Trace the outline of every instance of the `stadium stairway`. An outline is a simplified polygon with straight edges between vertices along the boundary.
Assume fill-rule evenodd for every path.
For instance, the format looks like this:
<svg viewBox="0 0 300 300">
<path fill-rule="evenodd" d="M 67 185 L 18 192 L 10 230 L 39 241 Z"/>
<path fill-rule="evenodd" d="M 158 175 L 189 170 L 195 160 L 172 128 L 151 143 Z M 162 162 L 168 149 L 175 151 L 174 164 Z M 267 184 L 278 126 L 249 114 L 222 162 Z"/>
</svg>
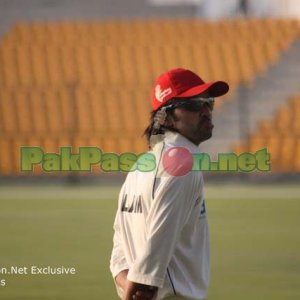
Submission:
<svg viewBox="0 0 300 300">
<path fill-rule="evenodd" d="M 233 97 L 232 101 L 228 101 L 220 110 L 216 110 L 214 116 L 214 126 L 213 139 L 205 143 L 201 147 L 203 152 L 207 152 L 214 158 L 221 152 L 231 152 L 234 145 L 246 139 L 248 135 L 256 129 L 259 121 L 271 118 L 282 104 L 287 101 L 291 94 L 299 93 L 300 89 L 300 41 L 298 38 L 287 52 L 283 53 L 278 63 L 270 67 L 264 74 L 257 76 L 254 82 L 251 86 L 240 86 Z"/>
</svg>

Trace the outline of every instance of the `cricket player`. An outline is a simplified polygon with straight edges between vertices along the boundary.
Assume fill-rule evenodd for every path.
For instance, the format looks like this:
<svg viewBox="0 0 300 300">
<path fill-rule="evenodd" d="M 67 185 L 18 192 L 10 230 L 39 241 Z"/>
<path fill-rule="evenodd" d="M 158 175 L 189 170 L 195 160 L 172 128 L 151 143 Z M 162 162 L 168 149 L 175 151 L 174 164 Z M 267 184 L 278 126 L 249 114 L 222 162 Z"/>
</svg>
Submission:
<svg viewBox="0 0 300 300">
<path fill-rule="evenodd" d="M 155 169 L 149 172 L 135 171 L 129 172 L 120 192 L 118 206 L 114 224 L 113 247 L 110 264 L 110 269 L 116 285 L 118 295 L 122 300 L 185 299 L 201 300 L 205 299 L 208 287 L 210 267 L 210 245 L 209 232 L 205 202 L 202 173 L 198 171 L 191 171 L 191 154 L 200 153 L 199 144 L 210 138 L 213 130 L 212 117 L 214 98 L 226 94 L 229 89 L 228 83 L 221 81 L 217 81 L 206 83 L 197 75 L 190 70 L 180 68 L 167 71 L 157 78 L 152 91 L 152 111 L 150 124 L 145 131 L 150 147 L 149 151 L 155 158 Z"/>
</svg>

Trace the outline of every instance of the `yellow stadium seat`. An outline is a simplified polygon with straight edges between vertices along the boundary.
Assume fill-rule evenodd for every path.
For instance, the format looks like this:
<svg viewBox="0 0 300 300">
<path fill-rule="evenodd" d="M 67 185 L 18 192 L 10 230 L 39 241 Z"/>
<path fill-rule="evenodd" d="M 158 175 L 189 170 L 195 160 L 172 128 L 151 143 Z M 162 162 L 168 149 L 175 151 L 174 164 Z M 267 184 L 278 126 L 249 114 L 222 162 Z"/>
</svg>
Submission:
<svg viewBox="0 0 300 300">
<path fill-rule="evenodd" d="M 20 86 L 20 78 L 18 68 L 16 52 L 16 47 L 11 45 L 7 46 L 4 45 L 0 47 L 0 84 L 2 87 L 13 88 L 17 86 Z"/>
<path fill-rule="evenodd" d="M 16 172 L 16 167 L 13 165 L 16 163 L 15 159 L 12 154 L 12 143 L 11 139 L 5 138 L 0 138 L 0 155 L 2 159 L 0 161 L 0 173 L 3 175 L 10 175 Z"/>
<path fill-rule="evenodd" d="M 101 54 L 105 57 L 106 61 L 106 67 L 107 75 L 106 73 L 107 79 L 107 84 L 111 86 L 114 86 L 123 82 L 121 72 L 120 74 L 119 67 L 119 61 L 117 53 L 114 46 L 110 45 L 106 45 L 100 50 L 102 50 Z"/>
<path fill-rule="evenodd" d="M 236 61 L 236 57 L 232 54 L 232 50 L 234 47 L 234 42 L 223 42 L 225 43 L 221 43 L 220 47 L 221 47 L 222 58 L 222 62 L 224 65 L 224 80 L 228 81 L 228 82 L 230 86 L 230 90 L 233 90 L 239 83 L 240 78 L 239 76 L 239 72 L 238 65 Z M 205 64 L 205 59 L 206 58 L 202 59 L 204 66 Z M 208 66 L 206 68 L 210 69 Z M 212 75 L 209 77 L 212 78 Z"/>
<path fill-rule="evenodd" d="M 291 100 L 291 109 L 292 115 L 291 113 L 292 130 L 296 136 L 300 137 L 300 95 L 296 96 L 294 96 Z"/>
<path fill-rule="evenodd" d="M 80 149 L 80 147 L 89 147 L 98 148 L 99 152 L 100 159 L 98 163 L 95 163 L 91 165 L 91 172 L 96 173 L 102 172 L 101 171 L 101 161 L 102 157 L 101 155 L 103 154 L 102 149 L 101 138 L 95 136 L 91 138 L 86 138 L 80 137 L 76 140 L 76 144 L 75 149 L 76 153 L 79 153 Z M 81 172 L 84 174 L 88 174 L 90 172 Z"/>
<path fill-rule="evenodd" d="M 48 132 L 48 128 L 47 119 L 48 119 L 45 105 L 45 99 L 43 94 L 39 92 L 34 92 L 32 93 L 28 93 L 28 101 L 30 104 L 30 113 L 32 117 L 31 122 L 32 120 L 33 126 L 33 130 L 32 134 L 42 135 L 47 133 Z"/>
<path fill-rule="evenodd" d="M 74 110 L 76 122 L 76 131 L 84 133 L 92 133 L 91 112 L 91 103 L 89 98 L 88 97 L 89 95 L 86 90 L 82 89 L 76 89 L 75 92 L 75 97 Z"/>
<path fill-rule="evenodd" d="M 103 49 L 103 45 L 99 44 L 97 44 L 90 47 L 91 52 L 90 53 L 91 67 L 91 71 L 93 78 L 92 82 L 89 84 L 95 84 L 93 85 L 105 87 L 109 84 L 107 66 L 107 59 L 104 54 Z"/>
<path fill-rule="evenodd" d="M 190 47 L 185 47 L 184 45 L 180 45 L 180 43 L 178 46 L 174 47 L 174 49 L 177 53 L 178 60 L 178 66 L 180 66 L 184 68 L 194 70 L 195 68 L 194 60 L 195 62 L 195 60 L 190 50 Z M 164 72 L 164 70 L 166 70 L 165 66 L 162 64 L 163 69 L 160 69 L 160 73 Z M 155 73 L 158 74 L 158 73 L 159 72 Z"/>
<path fill-rule="evenodd" d="M 158 73 L 159 74 L 160 74 L 166 70 L 166 66 L 164 58 L 162 51 L 162 47 L 159 45 L 151 45 L 144 48 L 144 55 L 148 61 L 148 73 L 150 70 L 150 75 L 151 73 L 153 77 L 156 77 Z M 175 47 L 171 47 L 173 51 L 176 51 L 177 53 L 178 60 L 178 64 L 184 66 L 184 61 L 180 58 L 179 47 L 173 46 Z"/>
<path fill-rule="evenodd" d="M 0 111 L 2 112 L 1 119 L 1 131 L 2 135 L 9 136 L 13 136 L 18 133 L 18 127 L 17 118 L 18 112 L 16 111 L 15 104 L 15 99 L 14 95 L 11 90 L 4 89 L 0 89 Z"/>
<path fill-rule="evenodd" d="M 248 149 L 247 145 L 239 144 L 235 145 L 232 148 L 232 152 L 238 155 L 242 154 L 243 153 L 248 151 Z"/>
<path fill-rule="evenodd" d="M 118 59 L 120 64 L 119 67 L 119 72 L 120 72 L 123 79 L 124 84 L 126 85 L 130 85 L 130 86 L 134 85 L 137 80 L 137 74 L 136 63 L 134 62 L 134 54 L 135 50 L 133 45 L 120 45 L 117 50 L 118 52 Z M 129 59 L 132 55 L 133 59 Z"/>
<path fill-rule="evenodd" d="M 134 117 L 136 123 L 140 124 L 139 125 L 140 130 L 143 131 L 149 123 L 150 117 L 151 108 L 150 103 L 151 95 L 151 91 L 150 88 L 148 92 L 148 90 L 134 90 L 132 93 L 132 98 L 135 104 L 136 109 L 136 113 Z"/>
<path fill-rule="evenodd" d="M 33 36 L 32 32 L 31 28 L 32 29 L 29 23 L 22 23 L 20 22 L 16 24 L 15 25 L 13 29 L 13 34 L 15 38 L 15 41 L 17 41 L 20 43 L 26 43 L 24 44 L 30 43 L 31 40 Z"/>
<path fill-rule="evenodd" d="M 267 145 L 268 153 L 272 154 L 271 155 L 272 171 L 278 171 L 278 169 L 280 170 L 279 162 L 280 156 L 280 150 L 281 142 L 278 136 L 272 136 L 267 139 Z"/>
<path fill-rule="evenodd" d="M 129 136 L 125 137 L 123 136 L 118 138 L 118 147 L 117 151 L 120 153 L 128 153 L 126 152 L 134 153 L 136 149 L 135 150 L 134 140 L 133 138 Z"/>
<path fill-rule="evenodd" d="M 72 147 L 72 150 L 75 144 L 76 138 L 77 137 L 75 133 L 71 134 L 73 133 L 65 135 L 61 135 L 57 138 L 57 142 L 58 148 L 65 147 Z"/>
<path fill-rule="evenodd" d="M 50 133 L 54 133 L 56 134 L 65 130 L 66 130 L 66 125 L 64 121 L 64 118 L 68 118 L 69 116 L 64 114 L 64 109 L 63 111 L 64 103 L 60 101 L 62 100 L 58 92 L 53 90 L 47 90 L 49 91 L 45 91 L 40 95 L 43 99 L 45 107 L 45 111 L 47 123 L 47 127 Z"/>
<path fill-rule="evenodd" d="M 137 74 L 136 75 L 136 79 L 137 77 L 139 83 L 145 85 L 150 84 L 154 81 L 154 77 L 157 76 L 157 74 L 154 75 L 150 70 L 151 70 L 149 59 L 147 59 L 147 55 L 145 58 L 145 53 L 147 53 L 147 49 L 149 49 L 145 46 L 136 47 L 136 48 L 134 52 L 134 60 L 133 60 L 136 65 Z"/>
<path fill-rule="evenodd" d="M 289 106 L 282 106 L 278 112 L 277 113 L 275 121 L 276 122 L 276 126 L 280 131 L 285 132 L 286 132 L 287 129 L 291 128 L 292 123 L 291 121 L 292 111 L 291 111 Z"/>
<path fill-rule="evenodd" d="M 281 142 L 280 161 L 280 170 L 283 171 L 293 171 L 294 169 L 293 161 L 295 157 L 296 143 L 295 137 L 292 135 L 286 135 L 288 136 L 284 136 L 281 138 Z"/>
<path fill-rule="evenodd" d="M 102 152 L 102 139 L 100 135 L 95 135 L 92 137 L 87 138 L 87 142 L 86 146 L 92 147 L 96 147 L 100 149 Z"/>
<path fill-rule="evenodd" d="M 214 80 L 216 78 L 224 78 L 225 75 L 226 77 L 225 64 L 224 59 L 220 54 L 221 50 L 220 45 L 219 43 L 208 43 L 205 45 L 206 49 L 207 58 L 209 62 L 209 67 L 211 70 L 211 76 L 210 80 Z"/>
<path fill-rule="evenodd" d="M 147 142 L 145 137 L 136 137 L 135 142 L 134 140 L 135 146 L 135 153 L 139 154 L 142 153 L 146 152 L 148 151 L 148 147 Z"/>
<path fill-rule="evenodd" d="M 46 24 L 45 22 L 40 22 L 36 21 L 29 24 L 27 25 L 31 28 L 30 29 L 32 36 L 31 35 L 30 39 L 34 38 L 35 44 L 39 44 L 44 43 L 48 40 Z"/>
<path fill-rule="evenodd" d="M 295 154 L 293 163 L 294 165 L 294 169 L 296 172 L 300 172 L 300 138 L 298 138 L 296 144 Z"/>
<path fill-rule="evenodd" d="M 60 127 L 61 128 L 61 132 L 71 134 L 76 131 L 77 123 L 75 105 L 75 94 L 74 87 L 70 86 L 66 88 L 64 88 L 58 89 L 57 98 L 58 96 L 58 102 L 61 112 L 61 118 L 62 116 Z"/>
<path fill-rule="evenodd" d="M 21 137 L 16 138 L 12 139 L 12 145 L 11 143 L 12 148 L 11 148 L 13 159 L 12 163 L 14 168 L 17 172 L 18 174 L 21 170 L 20 160 L 21 156 L 21 148 L 24 144 L 24 139 Z"/>
<path fill-rule="evenodd" d="M 43 149 L 45 153 L 59 153 L 60 150 L 58 146 L 58 141 L 56 137 L 52 135 L 51 135 L 47 137 L 43 137 L 41 140 L 41 144 Z"/>
<path fill-rule="evenodd" d="M 60 48 L 57 46 L 52 45 L 45 48 L 45 53 L 47 64 L 47 70 L 49 77 L 49 82 L 50 86 L 61 86 L 64 81 L 64 77 L 62 65 L 61 61 L 62 57 L 61 55 Z"/>
<path fill-rule="evenodd" d="M 29 93 L 21 90 L 22 91 L 16 91 L 13 95 L 14 98 L 16 102 L 15 101 L 16 113 L 16 119 L 18 126 L 18 133 L 21 134 L 31 134 L 35 131 L 33 120 L 32 109 L 29 96 Z"/>
<path fill-rule="evenodd" d="M 91 54 L 90 47 L 86 47 L 82 46 L 80 47 L 76 47 L 75 50 L 75 56 L 78 73 L 78 84 L 85 86 L 88 86 L 92 84 L 94 80 L 92 72 L 91 63 Z"/>
<path fill-rule="evenodd" d="M 32 66 L 31 58 L 32 58 L 29 45 L 21 45 L 23 46 L 18 45 L 16 48 L 16 59 L 19 77 L 20 82 L 18 83 L 22 86 L 27 87 L 32 87 L 34 84 L 34 80 Z"/>
<path fill-rule="evenodd" d="M 80 40 L 79 36 L 78 38 L 77 25 L 76 27 L 77 22 L 73 23 L 75 22 L 66 21 L 65 19 L 65 21 L 61 21 L 59 24 L 58 30 L 60 31 L 60 43 L 63 44 L 68 45 L 72 45 Z"/>
<path fill-rule="evenodd" d="M 262 120 L 259 125 L 258 133 L 259 131 L 261 135 L 261 136 L 266 137 L 273 135 L 276 130 L 274 127 L 273 120 Z"/>
<path fill-rule="evenodd" d="M 13 147 L 15 154 L 16 158 L 18 158 L 19 158 L 19 152 L 20 147 L 23 146 L 37 147 L 42 148 L 43 151 L 45 152 L 43 141 L 43 138 L 34 136 L 30 136 L 26 138 L 20 138 L 15 140 L 14 143 Z M 29 173 L 34 175 L 35 174 L 44 173 L 42 166 L 42 164 L 37 164 L 33 166 L 33 173 Z M 18 164 L 18 167 L 15 169 L 19 171 L 20 170 L 19 166 L 19 162 L 20 160 L 19 159 L 17 160 Z M 23 173 L 23 175 L 26 175 L 26 173 Z"/>
<path fill-rule="evenodd" d="M 102 138 L 102 147 L 103 151 L 108 152 L 115 152 L 117 153 L 119 149 L 118 140 L 117 138 L 107 135 L 107 136 Z"/>
<path fill-rule="evenodd" d="M 107 134 L 113 133 L 120 132 L 123 122 L 123 116 L 118 104 L 119 100 L 120 99 L 116 99 L 115 94 L 109 91 L 107 91 L 101 95 L 106 103 L 106 111 L 108 123 L 108 130 Z"/>
<path fill-rule="evenodd" d="M 75 47 L 68 46 L 58 45 L 57 51 L 59 51 L 60 55 L 55 59 L 59 59 L 60 56 L 61 70 L 62 73 L 61 76 L 64 80 L 60 83 L 70 84 L 74 84 L 78 83 L 78 67 L 75 52 Z"/>
<path fill-rule="evenodd" d="M 264 48 L 264 44 L 262 43 L 249 43 L 249 45 L 251 57 L 255 71 L 258 73 L 263 72 L 266 68 L 267 67 L 265 57 Z"/>
<path fill-rule="evenodd" d="M 137 115 L 137 111 L 135 106 L 135 102 L 130 92 L 126 93 L 116 93 L 116 98 L 118 98 L 118 105 L 117 103 L 118 108 L 122 111 L 123 118 L 122 119 L 122 126 L 120 123 L 120 130 L 124 130 L 124 135 L 131 135 L 137 133 L 137 132 L 139 128 L 139 124 Z"/>
<path fill-rule="evenodd" d="M 235 50 L 234 55 L 236 55 L 238 67 L 239 67 L 239 75 L 241 79 L 241 82 L 248 85 L 252 83 L 254 75 L 253 65 L 252 65 L 249 54 L 249 43 L 246 42 L 242 43 L 238 42 L 240 41 L 236 41 L 235 44 Z"/>
<path fill-rule="evenodd" d="M 254 135 L 249 138 L 249 150 L 251 153 L 255 153 L 255 152 L 267 147 L 267 143 L 265 139 L 262 136 L 258 135 Z"/>
<path fill-rule="evenodd" d="M 64 129 L 62 125 L 62 112 L 61 107 L 62 105 L 59 100 L 58 90 L 44 90 L 41 94 L 44 100 L 45 111 L 46 115 L 45 117 L 47 121 L 47 130 L 51 133 L 53 133 L 57 134 L 63 131 Z"/>
<path fill-rule="evenodd" d="M 286 172 L 298 171 L 298 163 L 297 153 L 299 145 L 300 133 L 299 115 L 300 109 L 298 106 L 300 106 L 300 99 L 298 96 L 294 96 L 284 105 L 279 109 L 272 119 L 262 121 L 258 124 L 258 128 L 244 144 L 249 144 L 248 151 L 254 152 L 260 149 L 267 147 L 269 153 L 271 153 L 272 169 L 273 171 Z"/>
<path fill-rule="evenodd" d="M 222 40 L 231 41 L 237 38 L 236 31 L 236 21 L 230 20 L 220 20 L 216 25 L 217 29 L 220 33 Z"/>
<path fill-rule="evenodd" d="M 278 61 L 279 57 L 279 50 L 276 46 L 276 45 L 273 40 L 265 40 L 264 45 L 265 53 L 268 65 L 269 64 L 273 64 Z"/>
<path fill-rule="evenodd" d="M 103 36 L 103 40 L 101 40 L 107 42 L 104 44 L 110 44 L 118 42 L 119 39 L 123 37 L 120 35 L 121 29 L 120 22 L 118 21 L 113 20 L 109 20 L 102 23 L 104 33 Z"/>
<path fill-rule="evenodd" d="M 33 47 L 29 47 L 32 55 L 32 63 L 33 81 L 35 86 L 47 87 L 50 81 L 49 74 L 47 71 L 47 66 L 45 57 L 44 52 L 45 54 L 46 47 L 37 45 Z"/>
<path fill-rule="evenodd" d="M 158 46 L 160 51 L 160 56 L 162 60 L 163 58 L 164 65 L 166 70 L 175 68 L 179 66 L 178 59 L 179 59 L 178 56 L 179 54 L 177 50 L 176 52 L 175 46 L 170 47 L 169 45 L 163 44 Z M 153 80 L 155 76 L 156 77 L 157 76 L 153 74 Z M 163 72 L 161 70 L 159 74 Z"/>
<path fill-rule="evenodd" d="M 97 133 L 107 133 L 107 131 L 109 127 L 108 122 L 108 118 L 106 106 L 106 99 L 104 99 L 102 95 L 101 90 L 96 89 L 92 89 L 94 90 L 89 91 L 89 98 L 91 102 L 91 113 L 90 117 L 92 123 L 93 131 Z"/>
<path fill-rule="evenodd" d="M 224 20 L 215 22 L 193 19 L 129 20 L 73 21 L 17 23 L 0 42 L 0 108 L 3 113 L 0 122 L 0 132 L 5 148 L 10 142 L 4 139 L 11 136 L 11 147 L 30 137 L 38 143 L 47 145 L 49 149 L 64 143 L 77 147 L 79 142 L 102 144 L 110 151 L 122 151 L 126 149 L 137 151 L 148 148 L 140 136 L 149 123 L 149 114 L 151 110 L 151 86 L 158 75 L 168 69 L 179 67 L 188 68 L 200 74 L 205 81 L 223 79 L 229 82 L 233 93 L 240 84 L 251 84 L 256 76 L 278 61 L 279 57 L 299 35 L 299 24 L 292 20 L 259 19 L 246 19 Z M 236 150 L 246 149 L 253 151 L 266 146 L 271 149 L 275 169 L 287 171 L 285 161 L 281 159 L 281 152 L 287 154 L 292 142 L 292 138 L 281 145 L 278 136 L 287 131 L 295 139 L 300 136 L 300 109 L 299 100 L 292 100 L 288 107 L 283 107 L 272 120 L 261 123 L 258 130 L 251 134 L 250 140 L 235 146 Z M 4 168 L 8 172 L 18 172 L 16 163 L 12 169 Z M 50 134 L 49 140 L 45 140 L 45 133 Z"/>
</svg>

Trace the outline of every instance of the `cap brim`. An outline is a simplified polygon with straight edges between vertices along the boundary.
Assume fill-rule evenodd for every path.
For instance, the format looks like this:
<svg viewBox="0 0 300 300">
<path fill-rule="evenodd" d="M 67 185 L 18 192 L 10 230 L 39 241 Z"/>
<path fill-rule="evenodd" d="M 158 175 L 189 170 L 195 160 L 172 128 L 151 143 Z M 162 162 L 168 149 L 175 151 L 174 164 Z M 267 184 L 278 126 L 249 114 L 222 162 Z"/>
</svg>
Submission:
<svg viewBox="0 0 300 300">
<path fill-rule="evenodd" d="M 222 81 L 217 81 L 213 82 L 207 83 L 200 85 L 199 85 L 185 91 L 179 95 L 175 96 L 180 98 L 191 97 L 196 96 L 207 91 L 210 95 L 212 97 L 218 97 L 226 94 L 229 90 L 229 86 L 226 82 Z"/>
</svg>

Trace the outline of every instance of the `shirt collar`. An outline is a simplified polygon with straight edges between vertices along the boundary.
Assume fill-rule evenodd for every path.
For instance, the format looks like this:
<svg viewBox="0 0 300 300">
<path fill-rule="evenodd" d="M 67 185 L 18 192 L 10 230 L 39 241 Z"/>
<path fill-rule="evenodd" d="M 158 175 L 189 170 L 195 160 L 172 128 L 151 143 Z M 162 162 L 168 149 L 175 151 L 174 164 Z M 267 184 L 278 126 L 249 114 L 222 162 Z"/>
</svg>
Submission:
<svg viewBox="0 0 300 300">
<path fill-rule="evenodd" d="M 184 147 L 188 149 L 191 153 L 198 153 L 200 152 L 200 148 L 194 144 L 189 140 L 178 132 L 166 131 L 165 134 L 164 142 L 165 142 L 168 148 L 171 147 Z"/>
</svg>

